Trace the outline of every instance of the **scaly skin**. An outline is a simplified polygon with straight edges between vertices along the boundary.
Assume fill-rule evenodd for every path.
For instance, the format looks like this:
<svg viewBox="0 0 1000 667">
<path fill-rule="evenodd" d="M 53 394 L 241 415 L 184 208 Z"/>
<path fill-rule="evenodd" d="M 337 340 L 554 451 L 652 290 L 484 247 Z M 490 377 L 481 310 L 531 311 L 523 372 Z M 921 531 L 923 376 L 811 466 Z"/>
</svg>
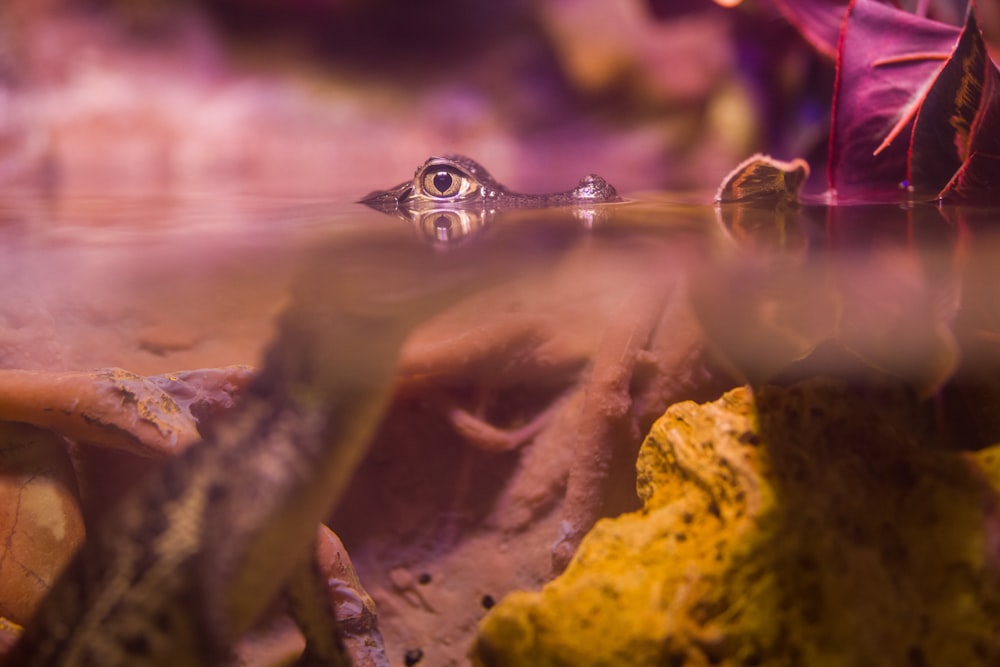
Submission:
<svg viewBox="0 0 1000 667">
<path fill-rule="evenodd" d="M 398 211 L 414 212 L 431 209 L 467 209 L 480 208 L 498 210 L 517 208 L 537 208 L 587 205 L 620 201 L 615 188 L 599 176 L 592 174 L 581 179 L 577 187 L 569 191 L 545 194 L 525 194 L 512 192 L 493 178 L 484 167 L 468 157 L 457 155 L 447 155 L 443 157 L 431 157 L 417 169 L 412 179 L 387 190 L 372 192 L 360 202 L 378 210 L 390 213 Z"/>
</svg>

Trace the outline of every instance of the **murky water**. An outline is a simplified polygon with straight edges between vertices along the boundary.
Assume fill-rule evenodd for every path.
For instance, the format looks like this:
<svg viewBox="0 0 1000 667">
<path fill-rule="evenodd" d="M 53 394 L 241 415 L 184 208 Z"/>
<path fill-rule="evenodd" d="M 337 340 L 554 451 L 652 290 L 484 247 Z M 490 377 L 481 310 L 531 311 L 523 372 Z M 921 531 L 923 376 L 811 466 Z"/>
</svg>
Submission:
<svg viewBox="0 0 1000 667">
<path fill-rule="evenodd" d="M 837 342 L 866 364 L 912 379 L 932 390 L 954 371 L 963 348 L 971 355 L 996 334 L 991 317 L 992 254 L 997 243 L 991 224 L 997 213 L 980 209 L 880 206 L 776 210 L 684 204 L 679 197 L 655 195 L 589 210 L 524 211 L 489 217 L 474 213 L 432 212 L 413 222 L 382 215 L 355 204 L 240 197 L 200 197 L 155 200 L 100 197 L 55 200 L 9 197 L 0 211 L 4 336 L 0 359 L 4 366 L 61 369 L 119 365 L 150 373 L 207 364 L 254 363 L 294 277 L 312 271 L 333 290 L 356 291 L 358 300 L 371 299 L 386 268 L 412 272 L 411 283 L 428 280 L 426 274 L 476 255 L 523 290 L 568 304 L 595 300 L 563 323 L 569 329 L 600 322 L 633 285 L 667 280 L 681 283 L 712 343 L 748 378 L 763 379 L 804 357 L 822 343 Z"/>
<path fill-rule="evenodd" d="M 414 220 L 383 215 L 356 204 L 231 196 L 151 199 L 7 197 L 0 206 L 0 366 L 11 368 L 62 370 L 117 366 L 142 374 L 240 364 L 259 365 L 266 346 L 293 344 L 276 337 L 278 314 L 304 299 L 329 300 L 341 311 L 383 326 L 413 326 L 399 362 L 393 403 L 367 458 L 332 520 L 378 605 L 391 656 L 420 648 L 433 664 L 459 664 L 487 603 L 517 588 L 537 588 L 558 569 L 562 550 L 597 517 L 635 508 L 634 453 L 651 422 L 676 400 L 709 400 L 731 386 L 825 373 L 863 381 L 884 377 L 907 383 L 934 404 L 956 446 L 977 447 L 1000 434 L 992 403 L 1000 353 L 999 246 L 994 230 L 1000 211 L 929 206 L 714 208 L 696 199 L 653 193 L 622 204 L 501 214 L 435 211 Z M 627 417 L 606 433 L 586 419 L 601 395 L 626 401 Z M 581 451 L 605 457 L 598 471 L 577 469 Z M 338 346 L 343 339 L 312 332 L 321 345 Z M 362 357 L 346 373 L 365 374 Z"/>
</svg>

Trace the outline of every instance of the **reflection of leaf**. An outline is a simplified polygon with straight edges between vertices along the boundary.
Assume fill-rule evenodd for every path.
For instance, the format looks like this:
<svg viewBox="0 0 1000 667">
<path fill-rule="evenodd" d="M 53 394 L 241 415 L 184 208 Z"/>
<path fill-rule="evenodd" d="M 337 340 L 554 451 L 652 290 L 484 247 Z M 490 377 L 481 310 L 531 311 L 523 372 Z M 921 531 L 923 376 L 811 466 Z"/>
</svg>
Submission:
<svg viewBox="0 0 1000 667">
<path fill-rule="evenodd" d="M 845 377 L 866 376 L 875 371 L 905 380 L 925 395 L 939 389 L 953 374 L 960 359 L 953 324 L 961 302 L 961 285 L 957 262 L 960 245 L 956 229 L 942 218 L 936 207 L 926 205 L 909 208 L 881 205 L 800 209 L 799 225 L 808 225 L 809 215 L 827 213 L 827 243 L 811 246 L 809 261 L 795 262 L 795 255 L 753 251 L 735 255 L 730 263 L 717 265 L 692 287 L 693 302 L 709 340 L 740 373 L 753 382 L 778 376 L 827 373 Z"/>
<path fill-rule="evenodd" d="M 923 206 L 905 209 L 894 206 L 874 207 L 835 207 L 830 209 L 830 226 L 838 231 L 837 250 L 853 250 L 835 265 L 831 276 L 836 283 L 843 309 L 837 340 L 869 366 L 911 382 L 925 396 L 939 389 L 954 373 L 959 361 L 959 352 L 953 329 L 955 316 L 960 304 L 961 288 L 956 262 L 958 239 L 953 228 L 942 218 L 935 207 Z"/>
<path fill-rule="evenodd" d="M 763 381 L 775 377 L 791 365 L 810 355 L 819 344 L 835 336 L 839 314 L 836 295 L 830 287 L 822 269 L 814 265 L 777 262 L 771 265 L 758 266 L 755 257 L 740 256 L 732 266 L 716 266 L 693 286 L 692 299 L 700 321 L 710 341 L 741 376 L 753 382 Z"/>
<path fill-rule="evenodd" d="M 887 193 L 894 193 L 907 174 L 908 143 L 914 115 L 923 96 L 955 44 L 959 31 L 954 27 L 914 16 L 872 0 L 853 0 L 845 20 L 840 42 L 831 131 L 829 173 L 830 185 L 840 199 L 885 200 Z"/>
<path fill-rule="evenodd" d="M 798 206 L 785 204 L 776 206 L 766 206 L 758 204 L 719 204 L 716 209 L 718 220 L 729 236 L 740 248 L 760 256 L 765 256 L 770 253 L 779 256 L 785 255 L 789 256 L 800 255 L 808 249 L 809 241 L 809 232 L 799 213 Z"/>
</svg>

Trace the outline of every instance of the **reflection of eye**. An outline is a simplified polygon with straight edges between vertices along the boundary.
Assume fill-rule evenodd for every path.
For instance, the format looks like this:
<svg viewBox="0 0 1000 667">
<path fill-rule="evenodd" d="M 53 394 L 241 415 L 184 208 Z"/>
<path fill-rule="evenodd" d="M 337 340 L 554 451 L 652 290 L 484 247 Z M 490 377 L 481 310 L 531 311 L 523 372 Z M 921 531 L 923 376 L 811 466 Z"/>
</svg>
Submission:
<svg viewBox="0 0 1000 667">
<path fill-rule="evenodd" d="M 450 230 L 452 226 L 451 220 L 447 216 L 442 214 L 437 217 L 434 221 L 434 227 L 439 230 L 446 231 Z"/>
<path fill-rule="evenodd" d="M 453 244 L 461 242 L 475 233 L 485 224 L 480 214 L 473 210 L 464 210 L 460 209 L 450 210 L 436 209 L 420 215 L 417 221 L 424 238 L 431 243 L 437 245 Z"/>
<path fill-rule="evenodd" d="M 425 194 L 437 198 L 453 198 L 468 191 L 470 184 L 470 179 L 463 173 L 453 168 L 441 165 L 426 169 L 421 178 L 421 186 Z"/>
</svg>

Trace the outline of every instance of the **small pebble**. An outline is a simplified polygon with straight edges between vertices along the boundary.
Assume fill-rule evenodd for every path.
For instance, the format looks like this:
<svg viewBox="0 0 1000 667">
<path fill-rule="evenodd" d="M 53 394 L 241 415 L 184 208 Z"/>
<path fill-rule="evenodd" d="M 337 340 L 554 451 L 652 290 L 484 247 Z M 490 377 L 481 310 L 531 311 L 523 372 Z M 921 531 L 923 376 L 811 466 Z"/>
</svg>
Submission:
<svg viewBox="0 0 1000 667">
<path fill-rule="evenodd" d="M 399 567 L 391 569 L 388 573 L 388 578 L 393 587 L 399 590 L 405 590 L 411 587 L 413 583 L 413 576 L 407 568 Z"/>
<path fill-rule="evenodd" d="M 481 601 L 481 605 L 486 609 L 490 609 L 496 604 L 495 600 L 491 595 L 487 594 L 482 597 Z"/>
<path fill-rule="evenodd" d="M 404 657 L 404 664 L 408 667 L 412 667 L 421 661 L 423 657 L 423 650 L 419 649 L 410 649 L 405 652 Z"/>
</svg>

